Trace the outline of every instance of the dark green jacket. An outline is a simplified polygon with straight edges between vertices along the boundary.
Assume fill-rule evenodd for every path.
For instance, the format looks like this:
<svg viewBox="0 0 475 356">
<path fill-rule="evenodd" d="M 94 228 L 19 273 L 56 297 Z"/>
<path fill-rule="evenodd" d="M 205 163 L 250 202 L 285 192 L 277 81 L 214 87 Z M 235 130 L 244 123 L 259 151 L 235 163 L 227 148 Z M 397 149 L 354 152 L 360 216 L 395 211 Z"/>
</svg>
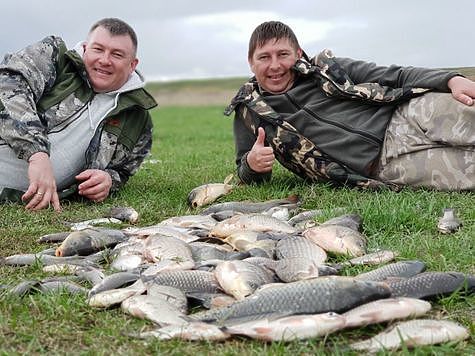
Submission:
<svg viewBox="0 0 475 356">
<path fill-rule="evenodd" d="M 246 162 L 247 154 L 255 142 L 257 126 L 263 126 L 266 130 L 267 142 L 273 146 L 276 157 L 283 165 L 304 178 L 354 185 L 365 185 L 358 180 L 376 179 L 379 157 L 388 124 L 396 105 L 429 90 L 448 92 L 447 81 L 458 73 L 437 70 L 397 66 L 383 67 L 370 63 L 344 58 L 334 58 L 329 51 L 324 51 L 310 61 L 303 59 L 298 61 L 294 67 L 296 79 L 293 87 L 285 93 L 276 95 L 260 91 L 254 77 L 244 85 L 227 109 L 228 115 L 235 109 L 234 132 L 236 147 L 236 161 L 239 176 L 245 183 L 258 182 L 269 179 L 271 174 L 262 174 L 252 171 Z M 293 149 L 289 143 L 273 143 L 271 128 L 272 124 L 280 126 L 282 131 L 294 130 L 300 138 L 286 140 L 296 142 L 303 137 L 308 142 L 299 145 L 299 150 L 312 144 L 311 157 L 317 157 L 316 173 L 309 174 L 303 170 L 289 166 L 286 152 Z M 309 155 L 302 155 L 304 160 Z"/>
</svg>

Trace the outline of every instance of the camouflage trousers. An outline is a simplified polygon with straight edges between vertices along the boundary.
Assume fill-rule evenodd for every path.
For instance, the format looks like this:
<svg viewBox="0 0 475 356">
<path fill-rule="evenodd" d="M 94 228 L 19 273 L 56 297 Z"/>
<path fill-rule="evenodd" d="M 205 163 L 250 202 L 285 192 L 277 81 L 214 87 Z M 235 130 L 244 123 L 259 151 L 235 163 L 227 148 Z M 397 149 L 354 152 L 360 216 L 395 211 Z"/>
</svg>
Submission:
<svg viewBox="0 0 475 356">
<path fill-rule="evenodd" d="M 379 178 L 384 181 L 417 187 L 426 187 L 444 191 L 461 190 L 475 190 L 475 106 L 467 106 L 455 100 L 450 94 L 442 93 L 428 93 L 399 106 L 394 113 L 387 130 L 380 160 L 380 167 Z"/>
</svg>

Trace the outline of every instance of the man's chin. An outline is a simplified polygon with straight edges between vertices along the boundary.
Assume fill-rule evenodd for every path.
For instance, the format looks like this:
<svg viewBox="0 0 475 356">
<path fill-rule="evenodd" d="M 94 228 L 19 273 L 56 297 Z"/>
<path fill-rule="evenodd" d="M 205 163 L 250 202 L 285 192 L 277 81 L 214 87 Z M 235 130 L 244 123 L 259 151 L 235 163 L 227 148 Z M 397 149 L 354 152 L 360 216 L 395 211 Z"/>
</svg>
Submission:
<svg viewBox="0 0 475 356">
<path fill-rule="evenodd" d="M 93 82 L 92 87 L 94 91 L 94 92 L 99 93 L 103 93 L 108 92 L 113 90 L 109 88 L 111 87 L 107 85 L 102 83 L 94 83 Z"/>
</svg>

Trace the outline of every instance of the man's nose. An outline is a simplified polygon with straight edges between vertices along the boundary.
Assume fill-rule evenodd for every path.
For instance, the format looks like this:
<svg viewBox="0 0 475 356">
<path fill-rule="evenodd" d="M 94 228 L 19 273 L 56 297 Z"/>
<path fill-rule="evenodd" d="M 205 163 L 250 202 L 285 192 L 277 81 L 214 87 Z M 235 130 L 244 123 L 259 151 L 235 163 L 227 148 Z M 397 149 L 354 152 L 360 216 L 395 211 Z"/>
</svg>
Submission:
<svg viewBox="0 0 475 356">
<path fill-rule="evenodd" d="M 277 56 L 271 56 L 270 67 L 272 69 L 278 69 L 280 66 L 280 62 Z"/>
<path fill-rule="evenodd" d="M 100 60 L 101 64 L 110 64 L 111 60 L 111 54 L 106 51 L 104 51 L 100 57 Z"/>
</svg>

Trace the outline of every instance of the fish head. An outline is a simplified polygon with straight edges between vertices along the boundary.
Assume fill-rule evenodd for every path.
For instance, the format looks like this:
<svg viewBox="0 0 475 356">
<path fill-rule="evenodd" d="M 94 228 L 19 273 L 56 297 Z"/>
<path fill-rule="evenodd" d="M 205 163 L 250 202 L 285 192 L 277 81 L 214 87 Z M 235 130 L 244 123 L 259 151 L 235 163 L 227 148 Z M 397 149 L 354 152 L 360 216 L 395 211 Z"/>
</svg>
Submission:
<svg viewBox="0 0 475 356">
<path fill-rule="evenodd" d="M 343 328 L 346 322 L 346 318 L 343 316 L 337 313 L 333 312 L 326 312 L 328 313 L 324 313 L 320 314 L 320 319 L 322 323 L 329 326 L 330 327 L 337 329 Z"/>
<path fill-rule="evenodd" d="M 215 236 L 224 238 L 238 231 L 243 230 L 242 222 L 240 220 L 240 215 L 235 215 L 235 216 L 219 222 L 211 229 L 210 234 L 211 236 Z"/>
<path fill-rule="evenodd" d="M 200 189 L 196 188 L 192 190 L 191 190 L 187 197 L 187 201 L 190 207 L 196 208 L 202 205 L 205 198 L 204 194 L 203 193 L 203 189 Z"/>
<path fill-rule="evenodd" d="M 258 286 L 253 284 L 252 279 L 246 278 L 246 274 L 242 274 L 242 266 L 241 268 L 242 261 L 239 261 L 225 261 L 219 264 L 216 268 L 214 273 L 220 285 L 226 293 L 231 295 L 238 300 L 244 299 L 247 296 L 253 293 Z"/>
<path fill-rule="evenodd" d="M 75 231 L 68 235 L 68 236 L 58 248 L 54 254 L 58 257 L 62 257 L 69 256 L 77 254 L 80 255 L 85 253 L 88 254 L 93 248 L 93 242 L 90 235 L 84 230 L 78 230 L 80 231 Z"/>
<path fill-rule="evenodd" d="M 131 223 L 135 223 L 138 221 L 139 215 L 137 211 L 134 208 L 130 207 L 118 206 L 116 207 L 112 207 L 105 216 L 118 219 L 122 221 L 126 221 Z"/>
</svg>

